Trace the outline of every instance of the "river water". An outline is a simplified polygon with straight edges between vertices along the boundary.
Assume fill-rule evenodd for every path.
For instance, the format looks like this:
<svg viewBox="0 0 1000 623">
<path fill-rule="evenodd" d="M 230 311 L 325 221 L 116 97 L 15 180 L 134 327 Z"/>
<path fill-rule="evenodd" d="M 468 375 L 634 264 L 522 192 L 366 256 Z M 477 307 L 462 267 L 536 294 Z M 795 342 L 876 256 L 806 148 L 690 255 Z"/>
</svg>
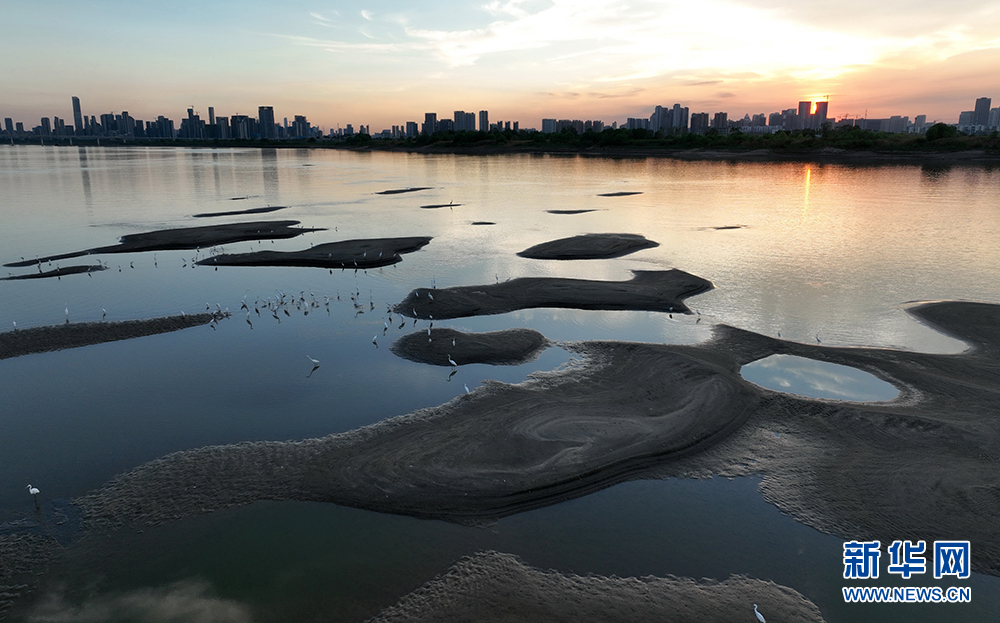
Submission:
<svg viewBox="0 0 1000 623">
<path fill-rule="evenodd" d="M 708 338 L 714 321 L 802 342 L 959 353 L 965 345 L 916 322 L 903 311 L 908 301 L 945 299 L 1000 302 L 1000 170 L 980 167 L 855 166 L 792 163 L 741 163 L 521 155 L 474 156 L 355 153 L 323 150 L 126 148 L 0 146 L 0 263 L 114 244 L 122 234 L 245 220 L 290 219 L 325 230 L 289 240 L 227 244 L 225 251 L 292 250 L 330 241 L 375 237 L 433 236 L 431 244 L 394 266 L 356 273 L 307 268 L 192 267 L 195 251 L 120 254 L 61 261 L 61 266 L 106 261 L 108 271 L 44 279 L 0 282 L 0 330 L 102 319 L 140 319 L 220 308 L 238 311 L 242 302 L 275 297 L 278 291 L 320 301 L 309 315 L 252 316 L 252 330 L 240 312 L 217 326 L 0 361 L 0 522 L 31 516 L 33 505 L 24 485 L 37 485 L 46 499 L 77 497 L 126 470 L 173 451 L 241 441 L 303 439 L 348 430 L 448 400 L 488 378 L 517 383 L 533 371 L 557 368 L 572 356 L 556 346 L 531 363 L 507 367 L 462 365 L 457 373 L 396 358 L 386 347 L 413 326 L 382 333 L 387 309 L 416 287 L 484 284 L 521 276 L 557 276 L 609 280 L 629 279 L 631 270 L 678 268 L 710 280 L 716 289 L 686 301 L 700 316 L 542 309 L 439 323 L 460 330 L 482 331 L 525 326 L 556 340 L 601 339 L 688 343 Z M 972 604 L 941 606 L 847 606 L 840 595 L 843 540 L 803 526 L 761 500 L 755 478 L 703 481 L 636 481 L 477 529 L 320 504 L 264 503 L 188 519 L 140 533 L 122 532 L 74 547 L 45 577 L 37 611 L 83 621 L 117 599 L 139 595 L 154 605 L 186 599 L 251 613 L 254 620 L 364 620 L 478 549 L 516 553 L 530 565 L 577 573 L 711 577 L 746 574 L 794 587 L 818 604 L 828 621 L 976 621 L 1000 616 L 1000 581 L 975 575 Z M 661 246 L 613 260 L 549 262 L 519 258 L 516 252 L 546 240 L 590 232 L 640 233 Z M 192 214 L 285 205 L 271 214 L 198 220 Z M 370 304 L 356 317 L 349 292 Z M 430 187 L 418 192 L 383 195 L 380 190 Z M 24 274 L 38 268 L 4 268 L 0 276 Z M 307 355 L 322 362 L 313 374 Z"/>
</svg>

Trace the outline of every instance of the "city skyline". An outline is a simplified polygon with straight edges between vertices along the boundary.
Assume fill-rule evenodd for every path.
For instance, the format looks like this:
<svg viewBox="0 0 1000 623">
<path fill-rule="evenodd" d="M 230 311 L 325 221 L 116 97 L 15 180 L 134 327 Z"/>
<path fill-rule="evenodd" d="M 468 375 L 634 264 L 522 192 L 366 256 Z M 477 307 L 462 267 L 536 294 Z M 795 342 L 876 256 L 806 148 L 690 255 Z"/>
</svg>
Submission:
<svg viewBox="0 0 1000 623">
<path fill-rule="evenodd" d="M 990 3 L 965 0 L 947 7 L 927 2 L 819 5 L 781 0 L 693 3 L 641 0 L 626 6 L 602 0 L 579 2 L 518 0 L 439 5 L 420 1 L 402 5 L 390 0 L 361 4 L 285 2 L 279 7 L 258 1 L 138 6 L 118 0 L 96 0 L 83 12 L 74 4 L 54 0 L 42 6 L 17 1 L 4 9 L 6 23 L 30 26 L 9 29 L 0 45 L 7 59 L 0 115 L 28 119 L 31 115 L 73 117 L 65 111 L 65 93 L 77 94 L 92 111 L 128 110 L 135 118 L 152 119 L 194 107 L 252 114 L 259 102 L 300 114 L 327 128 L 350 122 L 382 129 L 401 122 L 405 110 L 489 110 L 503 119 L 590 118 L 624 121 L 658 104 L 679 101 L 698 111 L 728 110 L 735 116 L 780 110 L 792 102 L 832 97 L 831 116 L 886 117 L 896 114 L 919 115 L 955 124 L 969 101 L 991 91 L 1000 61 L 1000 11 Z"/>
<path fill-rule="evenodd" d="M 894 115 L 884 118 L 837 118 L 829 113 L 829 99 L 814 101 L 799 101 L 796 107 L 765 113 L 746 114 L 729 119 L 728 112 L 694 112 L 679 103 L 667 107 L 656 105 L 649 117 L 629 117 L 624 124 L 615 121 L 543 118 L 539 127 L 521 126 L 519 120 L 490 119 L 489 111 L 470 112 L 455 110 L 452 117 L 425 111 L 422 123 L 409 120 L 372 132 L 370 125 L 358 124 L 357 133 L 369 134 L 374 138 L 403 138 L 445 131 L 538 131 L 549 134 L 570 127 L 578 133 L 620 128 L 648 130 L 666 135 L 690 132 L 703 133 L 713 130 L 725 133 L 732 129 L 759 134 L 803 130 L 820 131 L 827 127 L 855 126 L 865 130 L 893 133 L 922 133 L 939 121 L 920 114 L 911 119 L 908 115 Z M 305 115 L 294 115 L 291 124 L 287 116 L 278 123 L 273 106 L 259 105 L 257 117 L 239 114 L 216 116 L 215 106 L 209 106 L 207 120 L 193 107 L 187 108 L 187 115 L 176 125 L 173 119 L 161 115 L 152 121 L 137 119 L 127 111 L 87 115 L 78 96 L 71 96 L 73 124 L 58 116 L 40 118 L 40 124 L 34 127 L 6 116 L 0 126 L 0 137 L 106 137 L 172 139 L 265 139 L 342 138 L 356 134 L 353 124 L 326 130 L 311 123 Z M 975 99 L 973 110 L 960 111 L 956 126 L 959 131 L 971 134 L 986 134 L 1000 129 L 1000 107 L 992 108 L 992 97 L 984 96 Z"/>
</svg>

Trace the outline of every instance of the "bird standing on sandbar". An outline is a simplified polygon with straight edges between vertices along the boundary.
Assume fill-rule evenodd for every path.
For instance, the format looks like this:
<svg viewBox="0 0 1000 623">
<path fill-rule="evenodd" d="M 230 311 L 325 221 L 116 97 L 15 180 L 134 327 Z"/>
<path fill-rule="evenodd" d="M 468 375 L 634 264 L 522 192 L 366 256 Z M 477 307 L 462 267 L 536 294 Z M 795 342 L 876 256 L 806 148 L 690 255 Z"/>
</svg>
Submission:
<svg viewBox="0 0 1000 623">
<path fill-rule="evenodd" d="M 762 623 L 766 623 L 764 616 L 758 611 L 758 607 L 757 604 L 754 604 L 754 611 L 759 622 Z"/>
</svg>

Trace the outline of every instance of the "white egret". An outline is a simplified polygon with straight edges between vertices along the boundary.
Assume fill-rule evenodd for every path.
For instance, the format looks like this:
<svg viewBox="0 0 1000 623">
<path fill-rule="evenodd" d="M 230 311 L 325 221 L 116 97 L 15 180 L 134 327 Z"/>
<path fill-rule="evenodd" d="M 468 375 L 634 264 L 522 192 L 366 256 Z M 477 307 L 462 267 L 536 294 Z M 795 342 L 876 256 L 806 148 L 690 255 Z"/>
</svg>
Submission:
<svg viewBox="0 0 1000 623">
<path fill-rule="evenodd" d="M 29 484 L 27 487 L 29 494 L 33 496 L 37 508 L 38 504 L 37 496 L 41 491 L 37 488 L 36 488 Z"/>
<path fill-rule="evenodd" d="M 754 604 L 754 611 L 758 620 L 761 623 L 766 623 L 764 616 L 758 611 L 758 607 L 757 604 Z"/>
<path fill-rule="evenodd" d="M 454 367 L 457 367 L 458 365 L 450 356 L 450 354 L 448 354 L 447 357 L 447 359 L 450 365 Z"/>
<path fill-rule="evenodd" d="M 373 335 L 372 343 L 377 346 L 377 333 L 374 337 Z"/>
<path fill-rule="evenodd" d="M 429 292 L 428 291 L 427 295 L 430 301 L 433 302 L 433 295 Z"/>
<path fill-rule="evenodd" d="M 463 384 L 465 391 L 467 394 L 471 392 L 470 391 L 467 385 L 468 384 Z"/>
<path fill-rule="evenodd" d="M 319 366 L 320 362 L 318 360 L 314 359 L 308 355 L 305 355 L 307 359 L 309 359 L 315 366 Z"/>
</svg>

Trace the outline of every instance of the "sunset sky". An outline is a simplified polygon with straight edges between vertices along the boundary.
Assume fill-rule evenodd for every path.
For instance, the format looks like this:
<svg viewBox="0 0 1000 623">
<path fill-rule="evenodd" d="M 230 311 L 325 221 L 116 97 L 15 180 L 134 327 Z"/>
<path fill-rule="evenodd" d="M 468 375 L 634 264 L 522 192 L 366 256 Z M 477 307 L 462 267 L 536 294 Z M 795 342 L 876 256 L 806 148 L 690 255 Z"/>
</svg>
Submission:
<svg viewBox="0 0 1000 623">
<path fill-rule="evenodd" d="M 60 116 L 72 123 L 71 95 L 80 96 L 85 115 L 125 111 L 145 121 L 161 114 L 179 121 L 191 104 L 204 116 L 212 105 L 217 115 L 256 114 L 258 105 L 273 105 L 277 119 L 302 114 L 323 128 L 365 124 L 374 132 L 433 112 L 450 117 L 454 110 L 489 110 L 491 120 L 519 120 L 522 127 L 540 127 L 542 117 L 593 119 L 622 122 L 626 117 L 648 117 L 655 105 L 683 104 L 693 112 L 728 111 L 730 118 L 794 107 L 799 100 L 830 97 L 830 115 L 879 117 L 926 114 L 929 120 L 956 122 L 960 111 L 972 109 L 976 97 L 989 96 L 1000 107 L 1000 2 L 903 0 L 823 2 L 768 0 L 745 2 L 670 0 L 527 0 L 458 2 L 378 0 L 367 2 L 314 1 L 154 2 L 114 0 L 3 2 L 4 35 L 0 40 L 0 116 L 37 126 L 40 116 Z"/>
</svg>

